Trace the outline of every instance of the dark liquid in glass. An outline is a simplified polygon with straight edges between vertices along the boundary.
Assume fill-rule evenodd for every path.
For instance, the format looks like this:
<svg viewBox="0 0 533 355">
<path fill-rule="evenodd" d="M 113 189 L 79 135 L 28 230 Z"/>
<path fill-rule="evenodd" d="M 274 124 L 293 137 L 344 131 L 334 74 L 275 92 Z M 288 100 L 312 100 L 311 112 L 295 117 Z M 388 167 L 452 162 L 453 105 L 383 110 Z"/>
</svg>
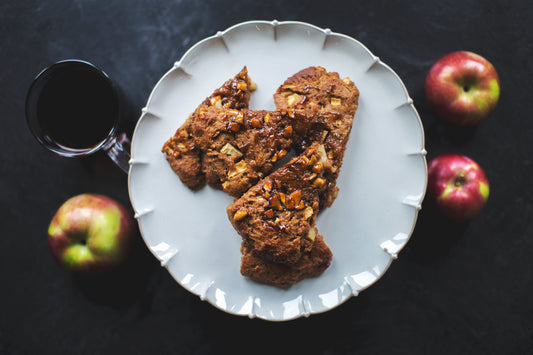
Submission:
<svg viewBox="0 0 533 355">
<path fill-rule="evenodd" d="M 107 77 L 92 68 L 74 63 L 58 70 L 44 85 L 37 103 L 37 115 L 39 123 L 46 135 L 46 139 L 67 148 L 78 149 L 91 148 L 102 142 L 109 134 L 118 118 L 118 105 L 116 94 Z"/>
</svg>

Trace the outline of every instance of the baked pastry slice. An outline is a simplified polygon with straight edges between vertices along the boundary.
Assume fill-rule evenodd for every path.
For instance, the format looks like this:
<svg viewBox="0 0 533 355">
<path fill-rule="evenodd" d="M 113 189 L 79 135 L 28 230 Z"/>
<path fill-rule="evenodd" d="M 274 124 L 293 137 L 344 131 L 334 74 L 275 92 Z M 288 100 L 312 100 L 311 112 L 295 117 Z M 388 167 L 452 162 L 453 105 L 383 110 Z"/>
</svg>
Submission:
<svg viewBox="0 0 533 355">
<path fill-rule="evenodd" d="M 305 278 L 318 276 L 330 265 L 332 258 L 332 252 L 323 240 L 322 236 L 317 235 L 314 243 L 310 251 L 303 254 L 301 258 L 295 264 L 291 265 L 276 263 L 257 256 L 250 247 L 248 247 L 244 242 L 241 249 L 242 255 L 240 271 L 242 275 L 247 277 L 252 280 L 277 287 L 286 288 L 299 281 Z"/>
<path fill-rule="evenodd" d="M 234 78 L 230 79 L 217 89 L 208 97 L 204 101 L 176 132 L 170 139 L 166 141 L 162 148 L 163 152 L 172 169 L 176 172 L 183 183 L 191 189 L 196 189 L 203 185 L 205 181 L 205 177 L 202 172 L 201 155 L 201 151 L 195 146 L 195 138 L 191 132 L 193 123 L 198 119 L 199 112 L 209 106 L 239 110 L 248 107 L 250 98 L 250 92 L 254 90 L 255 86 L 250 79 L 245 66 Z"/>
<path fill-rule="evenodd" d="M 325 171 L 329 169 L 331 164 L 327 156 L 323 145 L 318 142 L 314 143 L 302 153 L 260 181 L 227 207 L 228 216 L 232 224 L 243 240 L 244 249 L 253 252 L 255 256 L 276 263 L 292 265 L 298 263 L 302 256 L 312 250 L 317 234 L 315 223 L 319 208 L 319 197 L 326 187 L 326 181 L 323 176 Z"/>
<path fill-rule="evenodd" d="M 289 78 L 279 87 L 274 95 L 274 100 L 278 109 L 295 110 L 307 109 L 316 111 L 318 119 L 309 130 L 307 137 L 301 142 L 301 149 L 306 149 L 312 142 L 322 141 L 332 163 L 332 168 L 325 175 L 327 186 L 322 195 L 320 201 L 321 208 L 330 207 L 338 193 L 336 182 L 342 163 L 346 146 L 353 123 L 355 113 L 358 107 L 359 91 L 353 82 L 348 78 L 340 79 L 337 72 L 327 72 L 323 67 L 309 67 L 298 72 Z"/>
</svg>

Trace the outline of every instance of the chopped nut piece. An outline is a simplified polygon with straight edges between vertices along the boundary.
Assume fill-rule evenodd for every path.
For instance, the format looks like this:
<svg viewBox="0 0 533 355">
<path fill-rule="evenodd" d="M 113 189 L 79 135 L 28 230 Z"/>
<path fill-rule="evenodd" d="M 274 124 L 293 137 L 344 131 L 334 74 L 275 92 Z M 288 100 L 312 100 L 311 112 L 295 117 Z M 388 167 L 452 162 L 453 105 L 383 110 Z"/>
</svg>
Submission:
<svg viewBox="0 0 533 355">
<path fill-rule="evenodd" d="M 247 89 L 247 84 L 244 82 L 238 82 L 237 85 L 237 89 L 244 91 Z"/>
<path fill-rule="evenodd" d="M 292 164 L 296 162 L 298 159 L 298 157 L 296 156 L 294 157 L 290 160 L 288 164 Z"/>
<path fill-rule="evenodd" d="M 243 124 L 244 122 L 244 118 L 242 113 L 239 113 L 234 121 L 235 122 L 239 124 Z"/>
<path fill-rule="evenodd" d="M 301 202 L 295 207 L 297 210 L 302 210 L 305 206 L 304 202 L 303 201 L 299 201 Z"/>
<path fill-rule="evenodd" d="M 296 191 L 291 193 L 290 196 L 291 200 L 293 201 L 295 205 L 298 205 L 300 203 L 301 199 L 301 195 L 302 195 L 300 190 L 298 190 Z"/>
<path fill-rule="evenodd" d="M 337 167 L 335 166 L 331 166 L 330 170 L 333 174 L 334 173 L 337 171 Z"/>
<path fill-rule="evenodd" d="M 318 159 L 316 155 L 314 155 L 310 158 L 309 162 L 309 166 L 315 165 L 315 164 L 318 160 Z"/>
<path fill-rule="evenodd" d="M 331 105 L 336 106 L 340 106 L 341 104 L 341 98 L 333 97 L 332 97 L 330 101 L 331 101 Z"/>
<path fill-rule="evenodd" d="M 273 218 L 274 214 L 273 210 L 271 209 L 270 209 L 266 211 L 265 214 L 267 218 Z"/>
<path fill-rule="evenodd" d="M 277 153 L 274 153 L 274 154 L 271 159 L 271 161 L 275 163 L 278 159 L 278 157 Z"/>
<path fill-rule="evenodd" d="M 250 91 L 255 91 L 257 88 L 257 84 L 254 82 L 250 82 Z"/>
<path fill-rule="evenodd" d="M 213 106 L 220 108 L 222 108 L 221 98 L 220 96 L 210 97 L 210 104 Z"/>
<path fill-rule="evenodd" d="M 280 158 L 284 157 L 287 153 L 288 152 L 284 149 L 280 150 L 277 154 L 278 158 Z"/>
<path fill-rule="evenodd" d="M 255 118 L 251 120 L 251 123 L 252 127 L 256 128 L 260 128 L 261 127 L 261 123 L 259 119 Z"/>
<path fill-rule="evenodd" d="M 291 106 L 297 102 L 299 100 L 300 96 L 301 95 L 295 94 L 293 94 L 287 97 L 287 103 L 290 107 Z"/>
<path fill-rule="evenodd" d="M 263 186 L 263 189 L 267 191 L 271 191 L 272 187 L 272 182 L 269 180 L 265 181 L 265 182 Z"/>
<path fill-rule="evenodd" d="M 185 146 L 186 145 L 182 143 L 178 143 L 177 146 L 177 148 L 181 149 L 185 149 L 186 151 L 187 147 Z"/>
<path fill-rule="evenodd" d="M 294 118 L 295 117 L 294 112 L 293 110 L 288 110 L 288 114 L 290 118 Z"/>
<path fill-rule="evenodd" d="M 286 195 L 283 193 L 279 193 L 279 197 L 282 204 L 285 205 L 286 203 Z"/>
<path fill-rule="evenodd" d="M 314 212 L 313 208 L 308 206 L 308 207 L 305 208 L 303 212 L 304 212 L 304 219 L 306 220 L 310 218 L 313 214 Z"/>
<path fill-rule="evenodd" d="M 285 205 L 287 209 L 294 209 L 296 205 L 294 201 L 291 197 L 290 195 L 286 197 L 286 201 Z"/>
<path fill-rule="evenodd" d="M 326 180 L 322 178 L 318 178 L 314 180 L 313 185 L 319 188 L 323 187 L 326 181 L 324 181 Z"/>
<path fill-rule="evenodd" d="M 317 173 L 312 173 L 309 179 L 309 180 L 313 180 L 317 177 Z"/>
<path fill-rule="evenodd" d="M 297 87 L 294 85 L 286 84 L 288 85 L 283 85 L 282 88 L 285 89 L 291 89 Z"/>
<path fill-rule="evenodd" d="M 238 132 L 240 130 L 240 126 L 239 124 L 235 122 L 231 122 L 229 126 L 229 130 L 233 132 Z"/>
<path fill-rule="evenodd" d="M 242 219 L 248 215 L 247 211 L 243 210 L 238 210 L 234 215 L 234 220 L 237 221 Z"/>
<path fill-rule="evenodd" d="M 247 168 L 247 164 L 243 159 L 235 164 L 233 169 L 229 171 L 227 177 L 230 178 L 231 178 L 246 170 Z"/>
<path fill-rule="evenodd" d="M 315 228 L 311 228 L 308 233 L 307 236 L 308 239 L 312 241 L 314 241 L 316 236 L 316 232 Z"/>
<path fill-rule="evenodd" d="M 319 204 L 318 201 L 314 201 L 312 205 L 313 210 L 314 209 L 318 208 Z"/>
<path fill-rule="evenodd" d="M 312 171 L 318 174 L 322 171 L 322 166 L 321 162 L 319 162 L 314 165 L 313 164 Z"/>
<path fill-rule="evenodd" d="M 276 184 L 277 188 L 281 188 L 281 182 L 278 180 L 274 180 L 275 184 Z"/>
<path fill-rule="evenodd" d="M 273 208 L 281 211 L 283 208 L 280 201 L 279 195 L 274 195 L 276 196 L 273 196 L 268 200 L 270 204 L 271 207 Z"/>
<path fill-rule="evenodd" d="M 322 141 L 324 141 L 329 133 L 329 131 L 325 130 L 322 132 Z"/>
<path fill-rule="evenodd" d="M 269 198 L 271 196 L 269 192 L 267 191 L 264 192 L 264 197 L 267 198 Z"/>
<path fill-rule="evenodd" d="M 347 76 L 346 78 L 342 79 L 343 82 L 348 85 L 352 82 L 351 81 Z"/>
<path fill-rule="evenodd" d="M 269 122 L 271 118 L 270 114 L 266 114 L 263 120 L 264 120 L 265 123 L 268 123 Z"/>
<path fill-rule="evenodd" d="M 285 138 L 288 138 L 292 135 L 293 131 L 293 127 L 291 126 L 287 126 L 284 130 L 283 134 Z"/>
<path fill-rule="evenodd" d="M 229 143 L 227 143 L 221 148 L 220 153 L 228 155 L 235 159 L 243 156 L 242 152 L 239 151 L 239 150 Z"/>
</svg>

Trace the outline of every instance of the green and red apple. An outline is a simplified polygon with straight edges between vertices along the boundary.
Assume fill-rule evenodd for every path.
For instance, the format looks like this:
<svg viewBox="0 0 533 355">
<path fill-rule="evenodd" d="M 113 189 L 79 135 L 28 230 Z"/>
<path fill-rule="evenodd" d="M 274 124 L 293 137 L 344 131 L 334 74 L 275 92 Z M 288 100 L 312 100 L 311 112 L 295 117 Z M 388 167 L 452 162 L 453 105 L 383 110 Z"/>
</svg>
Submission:
<svg viewBox="0 0 533 355">
<path fill-rule="evenodd" d="M 113 269 L 122 263 L 127 257 L 133 244 L 135 230 L 133 218 L 126 208 L 117 201 L 106 196 L 95 194 L 80 194 L 69 199 L 58 209 L 49 226 L 47 241 L 52 254 L 58 263 L 66 269 L 75 273 L 90 273 Z"/>
<path fill-rule="evenodd" d="M 485 205 L 489 196 L 489 182 L 485 173 L 481 167 L 473 160 L 463 155 L 455 154 L 443 154 L 431 160 L 428 165 L 428 192 L 435 200 L 437 205 L 442 212 L 451 219 L 457 221 L 464 222 L 472 219 L 478 215 Z"/>
<path fill-rule="evenodd" d="M 426 77 L 425 86 L 426 95 L 430 104 L 439 116 L 455 124 L 463 126 L 471 126 L 476 125 L 487 118 L 494 110 L 498 102 L 500 94 L 500 83 L 498 75 L 493 65 L 485 58 L 477 54 L 466 51 L 457 51 L 444 56 L 434 63 Z"/>
</svg>

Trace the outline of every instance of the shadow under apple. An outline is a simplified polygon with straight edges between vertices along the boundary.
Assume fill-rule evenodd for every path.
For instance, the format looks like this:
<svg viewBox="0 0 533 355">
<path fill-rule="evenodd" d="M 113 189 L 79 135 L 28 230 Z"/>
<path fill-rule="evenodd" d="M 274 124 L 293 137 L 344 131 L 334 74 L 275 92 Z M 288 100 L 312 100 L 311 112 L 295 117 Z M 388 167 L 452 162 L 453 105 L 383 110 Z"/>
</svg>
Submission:
<svg viewBox="0 0 533 355">
<path fill-rule="evenodd" d="M 463 237 L 468 226 L 468 222 L 456 222 L 451 220 L 440 211 L 434 200 L 430 198 L 426 198 L 423 203 L 423 207 L 420 212 L 418 218 L 417 223 L 408 248 L 410 255 L 419 261 L 425 263 L 431 263 L 447 255 L 452 247 Z"/>
<path fill-rule="evenodd" d="M 126 308 L 138 301 L 139 297 L 144 293 L 152 273 L 156 270 L 157 264 L 143 242 L 141 237 L 137 234 L 130 254 L 123 264 L 114 269 L 92 274 L 77 274 L 73 275 L 73 281 L 75 285 L 87 298 L 96 303 L 118 308 Z"/>
</svg>

